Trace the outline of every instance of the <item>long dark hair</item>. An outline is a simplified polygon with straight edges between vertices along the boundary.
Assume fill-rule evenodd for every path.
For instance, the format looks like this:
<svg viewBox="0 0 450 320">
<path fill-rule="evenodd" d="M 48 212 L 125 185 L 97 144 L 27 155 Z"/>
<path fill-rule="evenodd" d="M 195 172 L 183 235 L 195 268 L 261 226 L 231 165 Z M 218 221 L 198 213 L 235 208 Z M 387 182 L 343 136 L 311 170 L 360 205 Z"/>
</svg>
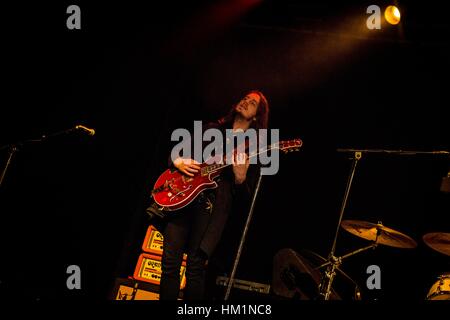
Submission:
<svg viewBox="0 0 450 320">
<path fill-rule="evenodd" d="M 250 127 L 256 129 L 268 129 L 269 108 L 269 104 L 266 98 L 261 91 L 256 90 L 252 90 L 245 95 L 246 96 L 253 93 L 258 95 L 260 97 L 260 101 L 257 109 L 256 120 L 251 123 Z M 236 110 L 235 109 L 237 104 L 233 105 L 228 114 L 223 117 L 218 121 L 221 125 L 225 124 L 229 124 L 233 122 L 236 114 Z"/>
</svg>

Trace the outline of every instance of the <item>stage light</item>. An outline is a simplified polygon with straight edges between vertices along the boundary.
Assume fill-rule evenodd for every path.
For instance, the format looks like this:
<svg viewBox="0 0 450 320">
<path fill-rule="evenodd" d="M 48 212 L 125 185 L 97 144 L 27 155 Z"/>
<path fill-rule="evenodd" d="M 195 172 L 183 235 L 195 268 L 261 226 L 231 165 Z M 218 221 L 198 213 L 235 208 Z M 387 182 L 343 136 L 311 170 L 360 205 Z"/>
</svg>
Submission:
<svg viewBox="0 0 450 320">
<path fill-rule="evenodd" d="M 401 18 L 400 10 L 395 6 L 391 5 L 386 8 L 384 15 L 387 22 L 393 25 L 395 25 L 399 23 Z"/>
</svg>

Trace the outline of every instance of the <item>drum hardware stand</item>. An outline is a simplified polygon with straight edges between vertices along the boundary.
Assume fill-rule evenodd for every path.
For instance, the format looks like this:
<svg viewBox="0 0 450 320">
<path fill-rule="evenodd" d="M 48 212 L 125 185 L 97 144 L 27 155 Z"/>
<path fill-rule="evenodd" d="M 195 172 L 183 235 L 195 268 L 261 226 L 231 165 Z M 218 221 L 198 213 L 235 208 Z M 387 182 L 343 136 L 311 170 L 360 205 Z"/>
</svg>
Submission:
<svg viewBox="0 0 450 320">
<path fill-rule="evenodd" d="M 328 261 L 314 269 L 316 270 L 328 266 L 326 270 L 319 286 L 319 293 L 323 300 L 329 300 L 332 284 L 336 275 L 336 271 L 343 262 L 343 260 L 347 258 L 367 250 L 371 249 L 375 249 L 378 245 L 377 241 L 376 239 L 373 243 L 365 247 L 356 250 L 340 257 L 331 256 Z"/>
</svg>

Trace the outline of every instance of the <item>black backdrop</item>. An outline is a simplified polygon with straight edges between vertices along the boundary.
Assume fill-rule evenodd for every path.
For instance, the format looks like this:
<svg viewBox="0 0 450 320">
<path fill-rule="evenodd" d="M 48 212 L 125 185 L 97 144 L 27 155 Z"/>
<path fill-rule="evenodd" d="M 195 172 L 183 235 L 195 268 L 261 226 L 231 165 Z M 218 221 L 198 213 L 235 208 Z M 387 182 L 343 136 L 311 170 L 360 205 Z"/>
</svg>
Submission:
<svg viewBox="0 0 450 320">
<path fill-rule="evenodd" d="M 0 146 L 83 124 L 96 129 L 95 137 L 73 134 L 52 139 L 44 143 L 23 145 L 15 156 L 0 191 L 1 250 L 0 289 L 8 297 L 20 296 L 29 299 L 106 299 L 116 277 L 126 277 L 132 274 L 149 221 L 144 212 L 153 182 L 164 167 L 168 152 L 171 130 L 180 127 L 192 128 L 193 120 L 212 120 L 218 118 L 249 89 L 258 88 L 266 94 L 271 104 L 271 128 L 280 128 L 282 140 L 300 136 L 305 142 L 301 152 L 282 156 L 279 174 L 264 179 L 237 278 L 270 284 L 272 274 L 272 259 L 280 248 L 309 249 L 326 256 L 331 245 L 350 164 L 347 155 L 335 152 L 340 147 L 433 150 L 448 150 L 447 85 L 449 66 L 448 23 L 438 22 L 439 28 L 428 22 L 408 28 L 406 19 L 402 35 L 393 27 L 358 35 L 356 29 L 341 29 L 327 22 L 335 21 L 348 9 L 366 18 L 364 5 L 343 7 L 320 2 L 323 15 L 305 2 L 262 3 L 218 28 L 211 20 L 201 18 L 211 8 L 201 2 L 178 5 L 142 5 L 127 3 L 79 3 L 82 13 L 82 30 L 66 29 L 67 2 L 56 4 L 23 4 L 5 8 L 2 32 L 4 60 L 2 106 L 0 120 Z M 382 290 L 376 292 L 362 291 L 365 299 L 423 299 L 438 274 L 450 271 L 449 259 L 427 247 L 420 239 L 425 233 L 434 231 L 449 232 L 449 195 L 439 192 L 440 181 L 450 168 L 448 158 L 443 156 L 364 155 L 357 170 L 345 218 L 379 221 L 416 239 L 419 248 L 412 250 L 382 247 L 349 259 L 342 267 L 365 289 L 366 267 L 375 263 L 382 268 Z M 72 264 L 80 265 L 82 272 L 82 291 L 69 291 L 66 287 L 66 267 Z M 338 255 L 364 245 L 366 241 L 342 232 L 338 242 Z M 7 151 L 2 149 L 0 156 L 2 166 L 7 160 Z M 419 12 L 409 8 L 410 22 Z M 234 250 L 228 248 L 229 262 Z"/>
</svg>

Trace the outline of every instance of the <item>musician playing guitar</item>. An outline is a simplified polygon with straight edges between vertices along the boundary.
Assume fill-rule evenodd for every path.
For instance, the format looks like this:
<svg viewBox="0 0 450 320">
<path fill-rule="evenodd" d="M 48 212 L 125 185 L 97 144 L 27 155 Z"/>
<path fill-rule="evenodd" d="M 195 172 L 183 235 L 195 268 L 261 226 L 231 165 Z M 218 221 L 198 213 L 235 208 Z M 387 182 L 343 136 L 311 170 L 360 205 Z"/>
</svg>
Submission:
<svg viewBox="0 0 450 320">
<path fill-rule="evenodd" d="M 188 205 L 168 216 L 163 232 L 164 242 L 162 261 L 162 273 L 160 287 L 160 300 L 176 300 L 179 294 L 180 282 L 180 270 L 184 252 L 187 253 L 186 278 L 186 286 L 184 290 L 184 300 L 201 300 L 205 298 L 205 277 L 207 262 L 220 239 L 232 207 L 233 201 L 236 197 L 243 196 L 249 199 L 254 187 L 259 169 L 259 165 L 249 165 L 248 157 L 247 162 L 233 162 L 232 166 L 227 167 L 216 180 L 217 188 L 205 190 Z M 237 104 L 233 106 L 229 113 L 216 123 L 207 124 L 203 130 L 211 128 L 219 129 L 224 133 L 225 129 L 229 129 L 245 131 L 250 128 L 258 129 L 267 128 L 269 109 L 268 101 L 260 91 L 251 91 Z M 187 177 L 192 177 L 200 171 L 200 164 L 191 159 L 176 158 L 171 165 Z"/>
</svg>

